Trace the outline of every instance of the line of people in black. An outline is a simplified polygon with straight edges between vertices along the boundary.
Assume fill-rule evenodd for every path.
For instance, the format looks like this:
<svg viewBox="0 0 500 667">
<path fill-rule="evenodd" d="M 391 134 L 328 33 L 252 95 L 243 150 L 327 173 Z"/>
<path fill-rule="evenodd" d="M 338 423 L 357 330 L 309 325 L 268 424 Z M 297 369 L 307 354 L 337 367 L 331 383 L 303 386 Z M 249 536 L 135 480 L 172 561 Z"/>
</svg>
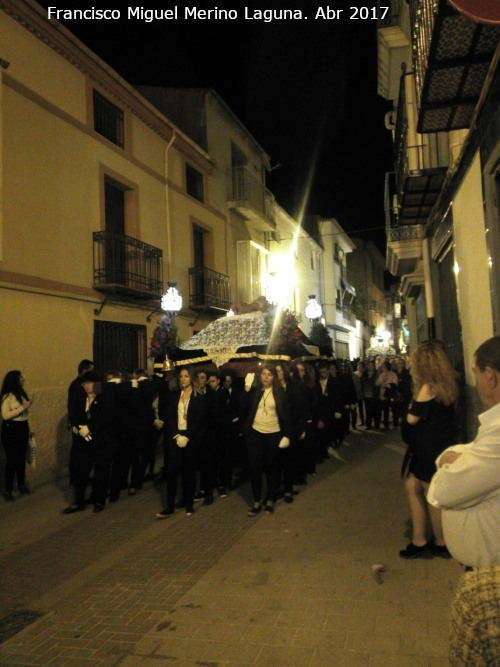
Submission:
<svg viewBox="0 0 500 667">
<path fill-rule="evenodd" d="M 306 484 L 308 475 L 316 474 L 316 466 L 337 451 L 351 428 L 379 426 L 382 417 L 387 428 L 391 414 L 395 426 L 405 413 L 411 394 L 410 375 L 403 366 L 394 374 L 388 363 L 321 361 L 317 364 L 303 362 L 264 364 L 244 378 L 237 377 L 229 366 L 220 371 L 183 367 L 176 375 L 171 369 L 149 378 L 144 369 L 138 369 L 128 378 L 117 372 L 108 372 L 102 382 L 90 360 L 83 360 L 78 366 L 78 375 L 68 389 L 68 424 L 71 431 L 70 480 L 74 494 L 73 503 L 62 511 L 67 514 L 83 510 L 86 505 L 86 492 L 91 483 L 94 512 L 102 512 L 107 502 L 116 502 L 124 490 L 133 497 L 153 475 L 158 443 L 163 443 L 163 468 L 155 483 L 166 483 L 166 504 L 156 517 L 162 519 L 172 515 L 177 507 L 183 507 L 187 515 L 192 515 L 196 501 L 211 506 L 215 496 L 226 497 L 231 488 L 249 479 L 254 499 L 247 515 L 254 516 L 262 510 L 271 514 L 281 491 L 286 503 L 293 503 L 300 484 Z"/>
</svg>

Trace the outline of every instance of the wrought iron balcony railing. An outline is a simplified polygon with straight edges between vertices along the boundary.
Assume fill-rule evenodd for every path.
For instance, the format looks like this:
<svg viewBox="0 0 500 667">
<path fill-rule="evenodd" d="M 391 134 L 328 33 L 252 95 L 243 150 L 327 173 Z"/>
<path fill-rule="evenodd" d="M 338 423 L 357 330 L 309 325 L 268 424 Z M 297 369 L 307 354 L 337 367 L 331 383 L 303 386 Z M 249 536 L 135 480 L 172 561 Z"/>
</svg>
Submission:
<svg viewBox="0 0 500 667">
<path fill-rule="evenodd" d="M 398 215 L 397 200 L 395 180 L 395 172 L 387 172 L 385 175 L 384 202 L 384 206 L 386 223 L 386 233 L 398 224 Z"/>
<path fill-rule="evenodd" d="M 416 113 L 415 88 L 413 72 L 402 74 L 395 130 L 395 178 L 399 224 L 419 224 L 426 221 L 439 194 L 450 162 L 450 138 L 448 133 L 442 132 L 422 135 L 417 132 L 416 125 L 417 118 Z"/>
<path fill-rule="evenodd" d="M 342 310 L 343 316 L 343 324 L 352 327 L 356 327 L 356 316 L 348 307 L 344 306 L 343 306 Z"/>
<path fill-rule="evenodd" d="M 276 218 L 276 203 L 274 195 L 268 190 L 264 184 L 249 171 L 247 167 L 236 167 L 231 169 L 228 175 L 228 200 L 234 207 L 239 209 L 250 219 L 260 216 L 263 216 L 274 225 Z"/>
<path fill-rule="evenodd" d="M 412 57 L 415 74 L 419 132 L 423 133 L 468 128 L 481 92 L 489 66 L 500 37 L 500 27 L 472 21 L 452 7 L 446 0 L 409 0 L 410 21 L 412 28 Z"/>
<path fill-rule="evenodd" d="M 229 310 L 230 306 L 230 278 L 225 275 L 204 267 L 195 267 L 189 269 L 189 289 L 190 307 L 196 310 Z"/>
<path fill-rule="evenodd" d="M 387 230 L 387 242 L 400 242 L 418 240 L 423 238 L 424 234 L 424 227 L 421 225 L 406 225 Z"/>
<path fill-rule="evenodd" d="M 93 262 L 94 288 L 100 291 L 119 293 L 144 298 L 160 298 L 163 292 L 162 263 L 162 250 L 136 239 L 117 232 L 101 231 L 93 233 Z"/>
</svg>

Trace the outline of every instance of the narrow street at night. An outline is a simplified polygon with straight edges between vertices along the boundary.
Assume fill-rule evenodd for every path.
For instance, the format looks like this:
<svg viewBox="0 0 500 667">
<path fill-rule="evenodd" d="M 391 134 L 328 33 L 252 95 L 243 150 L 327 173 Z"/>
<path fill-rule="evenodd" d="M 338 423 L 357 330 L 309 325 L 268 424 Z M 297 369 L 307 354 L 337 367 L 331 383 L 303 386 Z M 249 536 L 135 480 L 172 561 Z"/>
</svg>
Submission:
<svg viewBox="0 0 500 667">
<path fill-rule="evenodd" d="M 181 509 L 166 521 L 155 521 L 155 514 L 163 505 L 163 488 L 149 484 L 134 497 L 123 497 L 100 514 L 93 514 L 91 509 L 65 517 L 59 512 L 71 499 L 67 481 L 34 488 L 32 494 L 0 507 L 1 536 L 0 665 L 213 665 L 289 665 L 416 666 L 447 666 L 449 609 L 462 568 L 455 561 L 440 559 L 405 561 L 397 555 L 409 540 L 409 511 L 399 474 L 404 450 L 398 431 L 352 432 L 339 453 L 344 460 L 332 458 L 322 463 L 291 505 L 279 500 L 274 514 L 247 518 L 251 489 L 245 484 L 209 506 L 197 505 L 195 515 L 187 517 Z M 383 565 L 378 582 L 372 566 Z"/>
</svg>

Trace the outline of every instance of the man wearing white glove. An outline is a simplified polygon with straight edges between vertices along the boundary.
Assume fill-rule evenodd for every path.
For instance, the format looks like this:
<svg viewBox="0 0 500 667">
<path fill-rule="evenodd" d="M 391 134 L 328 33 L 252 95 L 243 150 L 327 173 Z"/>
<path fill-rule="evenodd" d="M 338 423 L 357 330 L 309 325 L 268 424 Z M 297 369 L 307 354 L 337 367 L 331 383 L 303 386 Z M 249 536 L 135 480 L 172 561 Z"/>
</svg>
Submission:
<svg viewBox="0 0 500 667">
<path fill-rule="evenodd" d="M 116 420 L 115 405 L 109 394 L 105 392 L 99 394 L 100 378 L 94 371 L 89 371 L 81 375 L 80 380 L 86 395 L 85 411 L 86 423 L 78 425 L 79 442 L 75 455 L 75 468 L 73 474 L 74 503 L 62 511 L 65 515 L 85 509 L 85 492 L 91 470 L 94 466 L 93 494 L 94 498 L 94 513 L 100 512 L 104 509 L 109 485 L 114 438 L 113 438 Z"/>
<path fill-rule="evenodd" d="M 183 435 L 176 435 L 174 438 L 178 447 L 181 448 L 185 448 L 189 442 L 187 437 Z"/>
</svg>

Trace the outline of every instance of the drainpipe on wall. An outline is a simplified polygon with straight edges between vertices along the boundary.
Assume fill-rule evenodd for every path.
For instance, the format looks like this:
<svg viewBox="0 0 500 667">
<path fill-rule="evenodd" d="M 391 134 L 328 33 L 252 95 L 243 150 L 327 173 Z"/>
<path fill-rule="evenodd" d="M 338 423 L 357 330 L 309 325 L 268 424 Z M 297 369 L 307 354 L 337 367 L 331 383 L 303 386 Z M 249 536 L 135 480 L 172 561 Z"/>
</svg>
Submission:
<svg viewBox="0 0 500 667">
<path fill-rule="evenodd" d="M 166 215 L 167 237 L 167 283 L 170 279 L 170 274 L 172 259 L 171 229 L 171 227 L 169 197 L 169 170 L 168 153 L 175 140 L 176 135 L 173 131 L 172 136 L 165 149 L 165 195 Z"/>
<path fill-rule="evenodd" d="M 436 335 L 435 326 L 435 320 L 434 301 L 431 277 L 430 252 L 429 248 L 430 238 L 426 236 L 423 240 L 422 248 L 423 250 L 423 259 L 424 279 L 427 315 L 428 333 L 429 339 L 435 339 Z"/>
</svg>

